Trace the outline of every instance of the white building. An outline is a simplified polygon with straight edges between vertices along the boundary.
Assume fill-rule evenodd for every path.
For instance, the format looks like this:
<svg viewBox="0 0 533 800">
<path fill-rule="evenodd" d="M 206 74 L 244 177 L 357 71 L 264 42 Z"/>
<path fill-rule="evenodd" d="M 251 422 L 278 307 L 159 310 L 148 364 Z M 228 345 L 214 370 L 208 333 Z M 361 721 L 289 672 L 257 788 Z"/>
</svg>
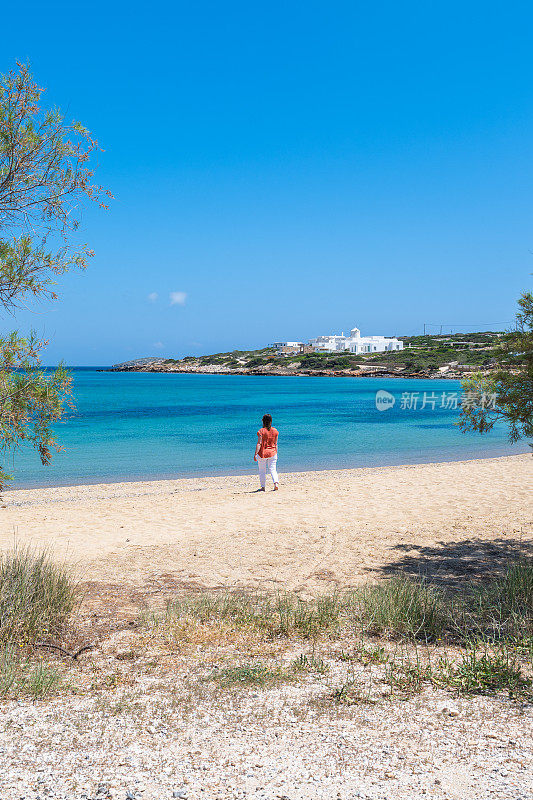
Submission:
<svg viewBox="0 0 533 800">
<path fill-rule="evenodd" d="M 277 350 L 281 349 L 285 347 L 291 347 L 296 348 L 303 347 L 303 342 L 298 342 L 285 341 L 281 342 L 274 342 L 268 346 L 275 348 Z"/>
<path fill-rule="evenodd" d="M 403 350 L 403 342 L 396 338 L 390 338 L 382 336 L 370 336 L 362 337 L 359 328 L 353 328 L 350 332 L 349 336 L 345 336 L 344 333 L 325 336 L 320 336 L 313 339 L 309 340 L 309 345 L 316 351 L 328 352 L 347 351 L 356 354 L 361 354 Z"/>
<path fill-rule="evenodd" d="M 345 347 L 346 338 L 343 333 L 339 335 L 338 334 L 319 336 L 313 339 L 310 339 L 308 343 L 314 350 L 328 352 L 343 351 L 348 348 Z"/>
</svg>

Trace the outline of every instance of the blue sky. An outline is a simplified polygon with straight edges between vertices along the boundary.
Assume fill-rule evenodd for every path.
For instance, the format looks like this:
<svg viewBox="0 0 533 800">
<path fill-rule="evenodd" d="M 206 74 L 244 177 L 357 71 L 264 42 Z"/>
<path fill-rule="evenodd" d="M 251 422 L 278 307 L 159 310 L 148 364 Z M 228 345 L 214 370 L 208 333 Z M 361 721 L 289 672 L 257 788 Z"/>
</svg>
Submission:
<svg viewBox="0 0 533 800">
<path fill-rule="evenodd" d="M 391 2 L 269 3 L 97 2 L 82 4 L 26 2 L 23 25 L 18 7 L 4 8 L 0 71 L 8 71 L 17 59 L 30 61 L 37 81 L 48 89 L 45 99 L 88 126 L 104 146 L 97 177 L 116 195 L 108 212 L 86 211 L 81 235 L 97 252 L 87 271 L 62 278 L 58 303 L 35 306 L 17 316 L 16 326 L 51 338 L 47 363 L 106 364 L 146 355 L 174 356 L 262 346 L 275 339 L 299 339 L 358 326 L 364 334 L 408 334 L 422 332 L 423 323 L 499 327 L 513 320 L 518 294 L 530 285 L 533 268 L 533 88 L 531 59 L 533 8 L 527 3 Z"/>
</svg>

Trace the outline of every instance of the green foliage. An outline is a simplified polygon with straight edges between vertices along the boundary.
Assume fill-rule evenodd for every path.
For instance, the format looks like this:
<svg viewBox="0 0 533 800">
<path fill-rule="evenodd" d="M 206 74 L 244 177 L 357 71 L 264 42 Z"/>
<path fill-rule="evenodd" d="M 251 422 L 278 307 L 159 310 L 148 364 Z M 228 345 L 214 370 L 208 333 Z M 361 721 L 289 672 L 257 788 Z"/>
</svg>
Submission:
<svg viewBox="0 0 533 800">
<path fill-rule="evenodd" d="M 463 615 L 468 617 L 468 622 L 458 619 L 458 624 L 482 638 L 498 641 L 504 639 L 515 644 L 529 645 L 533 646 L 533 561 L 522 560 L 510 566 L 504 575 L 472 591 L 468 602 L 463 610 Z"/>
<path fill-rule="evenodd" d="M 311 639 L 320 634 L 334 629 L 342 612 L 342 597 L 337 594 L 321 597 L 311 601 L 305 601 L 292 594 L 282 593 L 275 595 L 236 593 L 228 592 L 220 595 L 203 593 L 185 598 L 168 604 L 165 617 L 170 618 L 191 616 L 203 622 L 218 620 L 227 620 L 239 625 L 252 627 L 262 632 L 269 637 L 289 636 L 293 635 L 303 638 Z M 151 622 L 157 625 L 159 621 L 152 618 Z"/>
<path fill-rule="evenodd" d="M 304 600 L 293 594 L 205 593 L 185 597 L 168 604 L 165 617 L 172 619 L 190 617 L 206 622 L 221 620 L 230 621 L 236 625 L 255 629 L 269 638 L 282 637 L 304 639 L 315 641 L 322 636 L 333 636 L 348 628 L 401 641 L 437 642 L 446 640 L 453 643 L 464 644 L 477 637 L 493 642 L 526 640 L 533 639 L 533 563 L 522 560 L 512 564 L 503 575 L 480 585 L 465 584 L 461 593 L 452 595 L 423 581 L 401 575 L 353 590 Z M 359 657 L 369 660 L 383 656 L 377 652 L 373 656 L 367 651 Z M 151 624 L 158 625 L 162 620 L 152 619 Z"/>
<path fill-rule="evenodd" d="M 20 337 L 16 332 L 0 337 L 0 448 L 4 455 L 15 450 L 24 442 L 30 442 L 37 450 L 43 464 L 48 464 L 51 459 L 52 450 L 60 451 L 52 430 L 52 423 L 61 419 L 65 413 L 72 405 L 71 378 L 62 365 L 49 375 L 41 369 L 38 353 L 43 344 L 33 337 L 27 338 Z M 0 466 L 0 489 L 9 478 L 4 468 Z"/>
<path fill-rule="evenodd" d="M 502 420 L 509 425 L 509 440 L 514 442 L 523 437 L 533 439 L 533 296 L 531 292 L 525 292 L 518 301 L 519 309 L 516 318 L 516 330 L 509 332 L 502 337 L 498 360 L 501 366 L 495 373 L 486 378 L 479 374 L 463 382 L 463 390 L 473 400 L 467 404 L 463 404 L 459 424 L 463 431 L 473 430 L 482 434 L 492 429 L 497 421 Z M 486 398 L 495 397 L 495 403 L 486 402 Z"/>
<path fill-rule="evenodd" d="M 455 361 L 462 365 L 485 367 L 492 366 L 500 352 L 499 347 L 501 334 L 493 332 L 485 332 L 448 336 L 432 335 L 416 337 L 402 337 L 405 346 L 405 350 L 356 355 L 348 352 L 317 352 L 284 356 L 277 356 L 272 347 L 253 351 L 234 351 L 230 353 L 220 353 L 198 357 L 188 356 L 177 362 L 173 359 L 167 359 L 168 363 L 174 363 L 206 365 L 212 364 L 224 366 L 233 369 L 252 369 L 268 366 L 286 368 L 292 365 L 298 365 L 298 371 L 312 373 L 351 370 L 357 371 L 360 364 L 368 364 L 392 368 L 403 367 L 411 371 L 432 370 Z"/>
<path fill-rule="evenodd" d="M 18 696 L 25 693 L 34 699 L 41 699 L 48 695 L 61 684 L 62 678 L 58 669 L 42 661 L 35 663 L 25 658 L 16 646 L 10 645 L 4 645 L 0 650 L 0 697 Z"/>
<path fill-rule="evenodd" d="M 35 699 L 43 698 L 60 685 L 62 678 L 57 668 L 41 660 L 36 661 L 30 650 L 39 640 L 58 635 L 78 601 L 78 590 L 67 570 L 54 564 L 46 552 L 39 552 L 26 548 L 18 548 L 0 556 L 0 697 L 28 695 Z"/>
<path fill-rule="evenodd" d="M 268 360 L 265 358 L 258 356 L 259 357 L 252 358 L 248 360 L 246 366 L 250 368 L 256 367 L 259 366 L 263 366 L 268 363 Z"/>
<path fill-rule="evenodd" d="M 388 660 L 385 672 L 385 681 L 390 687 L 391 695 L 396 694 L 407 696 L 420 692 L 424 683 L 430 681 L 433 676 L 431 664 L 422 660 L 417 648 L 413 657 L 412 653 L 402 648 L 398 654 Z"/>
<path fill-rule="evenodd" d="M 533 562 L 523 560 L 518 562 L 510 567 L 502 578 L 495 581 L 492 587 L 492 592 L 489 591 L 489 598 L 493 592 L 495 598 L 508 613 L 516 613 L 522 615 L 533 627 Z"/>
<path fill-rule="evenodd" d="M 346 353 L 326 354 L 328 353 L 321 354 L 317 353 L 315 354 L 306 354 L 299 357 L 301 365 L 301 369 L 312 370 L 318 370 L 331 369 L 335 370 L 356 369 L 358 365 L 364 361 L 363 357 Z"/>
<path fill-rule="evenodd" d="M 433 678 L 436 684 L 456 689 L 459 693 L 472 694 L 481 694 L 492 693 L 504 690 L 512 697 L 531 696 L 531 679 L 523 675 L 520 663 L 517 657 L 508 646 L 502 646 L 495 650 L 489 649 L 486 644 L 473 641 L 461 655 L 461 660 L 459 664 L 452 663 L 447 659 L 442 659 L 439 670 Z"/>
<path fill-rule="evenodd" d="M 493 348 L 485 348 L 481 349 L 466 347 L 459 348 L 453 347 L 429 346 L 425 347 L 408 348 L 398 351 L 375 354 L 366 358 L 365 363 L 378 365 L 403 366 L 416 370 L 434 370 L 456 360 L 460 365 L 487 366 L 491 364 L 498 351 Z"/>
<path fill-rule="evenodd" d="M 353 652 L 348 652 L 342 651 L 339 658 L 343 661 L 358 661 L 365 665 L 372 664 L 385 664 L 389 660 L 389 656 L 383 646 L 374 645 L 368 646 L 361 640 Z"/>
<path fill-rule="evenodd" d="M 422 347 L 426 348 L 444 345 L 449 346 L 455 350 L 461 347 L 482 347 L 493 346 L 497 344 L 502 333 L 494 331 L 489 331 L 485 332 L 479 332 L 448 334 L 430 334 L 415 336 L 404 336 L 398 337 L 404 342 L 404 346 Z"/>
<path fill-rule="evenodd" d="M 98 149 L 98 144 L 79 122 L 66 123 L 59 110 L 44 111 L 39 107 L 42 89 L 37 86 L 25 64 L 0 78 L 0 229 L 12 237 L 1 240 L 0 259 L 2 266 L 0 277 L 0 301 L 5 305 L 29 292 L 39 296 L 50 292 L 54 274 L 60 274 L 75 266 L 85 266 L 92 253 L 85 245 L 72 246 L 67 235 L 78 230 L 81 210 L 80 203 L 85 197 L 104 205 L 102 197 L 110 195 L 91 183 L 95 171 L 89 167 L 90 155 Z"/>
<path fill-rule="evenodd" d="M 341 703 L 377 702 L 380 697 L 407 696 L 420 691 L 429 684 L 461 694 L 507 693 L 512 698 L 531 700 L 533 696 L 531 676 L 533 665 L 533 564 L 529 559 L 511 562 L 504 574 L 480 584 L 465 582 L 458 591 L 450 591 L 400 575 L 373 585 L 305 600 L 291 594 L 263 594 L 206 592 L 185 597 L 169 605 L 164 619 L 154 615 L 147 620 L 153 629 L 181 620 L 187 625 L 194 619 L 204 623 L 231 622 L 226 631 L 232 638 L 241 629 L 247 653 L 250 634 L 257 648 L 262 641 L 268 644 L 264 659 L 227 664 L 217 669 L 207 677 L 222 687 L 270 687 L 305 676 L 317 681 L 330 672 L 330 666 L 317 652 L 323 641 L 343 646 L 339 652 L 328 650 L 329 660 L 346 665 L 347 673 L 341 674 L 341 684 L 327 697 Z M 272 639 L 299 642 L 302 652 L 288 664 L 270 662 Z"/>
<path fill-rule="evenodd" d="M 57 633 L 75 607 L 78 599 L 78 591 L 67 570 L 56 565 L 46 552 L 39 552 L 21 547 L 0 556 L 0 644 L 32 644 L 37 640 Z"/>
<path fill-rule="evenodd" d="M 385 582 L 364 588 L 360 595 L 360 610 L 361 620 L 366 632 L 384 634 L 390 636 L 434 641 L 445 634 L 449 620 L 449 614 L 442 596 L 438 591 L 423 582 L 416 582 L 405 576 L 397 576 Z"/>
<path fill-rule="evenodd" d="M 292 676 L 278 667 L 272 669 L 262 663 L 245 663 L 239 665 L 223 668 L 215 671 L 210 675 L 210 679 L 219 683 L 222 687 L 226 688 L 236 686 L 242 686 L 263 687 L 285 681 L 290 681 Z"/>
<path fill-rule="evenodd" d="M 105 208 L 103 198 L 110 195 L 91 182 L 95 171 L 88 166 L 91 156 L 98 148 L 97 143 L 79 122 L 66 123 L 59 110 L 44 111 L 40 107 L 41 89 L 36 85 L 26 65 L 18 65 L 18 69 L 0 77 L 0 306 L 10 314 L 29 297 L 55 299 L 55 278 L 73 267 L 84 268 L 92 253 L 85 244 L 76 240 L 83 200 L 95 201 Z M 71 398 L 71 380 L 62 367 L 50 376 L 40 369 L 39 353 L 46 343 L 33 336 L 25 337 L 16 332 L 0 337 L 0 446 L 5 456 L 24 442 L 31 442 L 37 450 L 43 464 L 49 463 L 53 449 L 58 449 L 51 432 L 51 425 L 60 419 Z M 0 491 L 8 479 L 5 468 L 0 468 Z"/>
<path fill-rule="evenodd" d="M 292 661 L 291 668 L 294 672 L 320 674 L 326 674 L 329 670 L 329 666 L 322 658 L 317 656 L 314 651 L 308 655 L 303 653 Z"/>
</svg>

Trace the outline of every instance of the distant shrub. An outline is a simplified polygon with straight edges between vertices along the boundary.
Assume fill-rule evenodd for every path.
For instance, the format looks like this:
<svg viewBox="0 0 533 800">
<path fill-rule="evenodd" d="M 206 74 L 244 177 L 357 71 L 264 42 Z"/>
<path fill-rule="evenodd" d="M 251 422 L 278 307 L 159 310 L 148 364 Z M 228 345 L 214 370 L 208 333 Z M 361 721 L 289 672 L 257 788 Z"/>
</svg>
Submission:
<svg viewBox="0 0 533 800">
<path fill-rule="evenodd" d="M 224 363 L 226 359 L 222 356 L 206 356 L 199 359 L 202 364 L 212 364 L 216 365 Z"/>
</svg>

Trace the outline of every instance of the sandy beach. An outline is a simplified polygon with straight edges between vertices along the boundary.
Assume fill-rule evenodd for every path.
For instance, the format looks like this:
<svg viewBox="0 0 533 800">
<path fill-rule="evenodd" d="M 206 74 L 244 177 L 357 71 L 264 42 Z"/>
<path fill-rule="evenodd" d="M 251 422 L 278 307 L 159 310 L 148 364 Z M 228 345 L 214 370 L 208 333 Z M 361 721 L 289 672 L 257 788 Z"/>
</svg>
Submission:
<svg viewBox="0 0 533 800">
<path fill-rule="evenodd" d="M 250 475 L 8 491 L 0 512 L 1 545 L 4 549 L 16 540 L 50 547 L 58 559 L 74 564 L 82 581 L 137 587 L 151 593 L 168 588 L 222 587 L 277 588 L 311 594 L 380 578 L 400 569 L 450 583 L 494 569 L 502 559 L 517 552 L 530 552 L 533 545 L 533 460 L 529 454 L 501 458 L 394 467 L 282 474 L 281 492 L 256 493 L 258 479 L 251 466 Z"/>
<path fill-rule="evenodd" d="M 224 622 L 167 621 L 159 602 L 199 587 L 243 587 L 299 591 L 303 597 L 388 576 L 400 570 L 452 587 L 496 573 L 509 557 L 533 552 L 532 458 L 526 456 L 386 468 L 284 474 L 279 492 L 256 493 L 257 476 L 84 486 L 7 492 L 1 510 L 2 548 L 17 541 L 52 547 L 55 556 L 73 564 L 86 587 L 83 606 L 61 641 L 72 650 L 88 642 L 93 646 L 77 660 L 47 653 L 65 678 L 65 687 L 47 701 L 12 700 L 4 705 L 0 739 L 3 768 L 0 778 L 0 797 L 114 800 L 180 798 L 184 800 L 310 800 L 420 800 L 524 800 L 532 794 L 532 703 L 511 700 L 502 692 L 464 697 L 427 680 L 414 692 L 393 681 L 404 663 L 415 665 L 424 647 L 410 654 L 393 641 L 358 638 L 357 631 L 346 631 L 311 642 L 303 638 L 258 638 L 248 627 L 236 628 Z M 286 683 L 258 686 L 253 683 L 224 688 L 212 675 L 218 670 L 249 670 L 259 663 L 292 675 Z M 302 658 L 319 659 L 319 671 L 290 672 Z M 430 653 L 436 668 L 447 651 L 437 643 Z M 354 702 L 339 700 L 344 687 L 358 687 Z"/>
</svg>

